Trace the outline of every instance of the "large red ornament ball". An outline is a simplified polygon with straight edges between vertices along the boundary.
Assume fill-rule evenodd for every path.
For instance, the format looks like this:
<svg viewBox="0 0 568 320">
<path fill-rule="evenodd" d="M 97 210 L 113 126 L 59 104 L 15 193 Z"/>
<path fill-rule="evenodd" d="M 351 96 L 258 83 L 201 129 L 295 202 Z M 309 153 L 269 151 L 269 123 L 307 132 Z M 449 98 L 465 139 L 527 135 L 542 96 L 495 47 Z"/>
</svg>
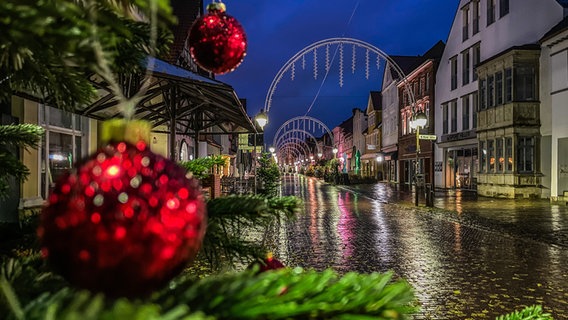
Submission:
<svg viewBox="0 0 568 320">
<path fill-rule="evenodd" d="M 38 232 L 42 245 L 42 252 L 54 268 L 71 283 L 79 287 L 113 296 L 139 297 L 149 293 L 161 287 L 181 271 L 186 264 L 195 256 L 202 242 L 206 227 L 205 205 L 197 180 L 186 178 L 186 171 L 170 160 L 151 152 L 144 142 L 140 141 L 135 145 L 124 142 L 112 143 L 96 152 L 75 169 L 61 178 L 57 183 L 42 214 L 42 220 Z"/>
<path fill-rule="evenodd" d="M 191 55 L 195 62 L 201 67 L 216 74 L 223 74 L 232 71 L 243 61 L 247 48 L 247 42 L 246 35 L 243 28 L 237 20 L 225 12 L 225 6 L 221 3 L 213 3 L 208 6 L 208 14 L 198 18 L 191 27 L 188 41 Z"/>
</svg>

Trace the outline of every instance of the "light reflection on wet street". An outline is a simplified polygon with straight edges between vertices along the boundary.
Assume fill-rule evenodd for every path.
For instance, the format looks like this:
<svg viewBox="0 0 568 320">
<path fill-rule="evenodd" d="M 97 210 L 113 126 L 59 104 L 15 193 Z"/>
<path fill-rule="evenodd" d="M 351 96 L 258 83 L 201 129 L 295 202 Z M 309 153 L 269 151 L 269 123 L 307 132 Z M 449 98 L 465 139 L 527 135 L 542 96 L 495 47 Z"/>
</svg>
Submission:
<svg viewBox="0 0 568 320">
<path fill-rule="evenodd" d="M 527 305 L 540 304 L 557 319 L 568 319 L 568 251 L 566 247 L 524 237 L 523 233 L 492 231 L 491 226 L 479 227 L 472 223 L 465 223 L 443 214 L 436 214 L 425 208 L 415 208 L 408 199 L 408 195 L 391 188 L 382 188 L 383 198 L 323 183 L 314 178 L 288 174 L 284 178 L 282 194 L 299 196 L 304 202 L 304 209 L 296 220 L 280 227 L 275 254 L 289 266 L 299 266 L 320 270 L 332 268 L 340 272 L 356 271 L 366 273 L 393 270 L 397 276 L 407 279 L 415 290 L 421 310 L 414 319 L 491 319 Z M 399 204 L 392 203 L 401 200 L 407 201 Z"/>
</svg>

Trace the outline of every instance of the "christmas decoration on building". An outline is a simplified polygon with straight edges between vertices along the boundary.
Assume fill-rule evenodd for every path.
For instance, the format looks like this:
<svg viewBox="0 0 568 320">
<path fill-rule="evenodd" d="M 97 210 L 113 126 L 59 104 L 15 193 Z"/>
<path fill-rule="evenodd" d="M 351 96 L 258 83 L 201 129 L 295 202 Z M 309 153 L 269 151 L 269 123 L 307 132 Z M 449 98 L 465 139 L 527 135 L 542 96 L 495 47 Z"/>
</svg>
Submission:
<svg viewBox="0 0 568 320">
<path fill-rule="evenodd" d="M 191 27 L 188 41 L 191 55 L 195 62 L 201 67 L 216 74 L 223 74 L 233 71 L 243 61 L 247 48 L 247 42 L 246 35 L 242 26 L 235 18 L 227 14 L 225 5 L 221 2 L 213 2 L 207 6 L 208 14 L 198 18 Z"/>
<path fill-rule="evenodd" d="M 43 212 L 38 234 L 41 240 L 43 254 L 54 268 L 71 283 L 79 287 L 113 296 L 135 297 L 147 294 L 161 287 L 179 273 L 188 262 L 197 254 L 205 233 L 206 223 L 205 205 L 197 179 L 187 179 L 185 170 L 172 161 L 150 151 L 145 138 L 150 133 L 146 122 L 118 120 L 107 124 L 104 130 L 108 144 L 100 149 L 58 180 Z"/>
</svg>

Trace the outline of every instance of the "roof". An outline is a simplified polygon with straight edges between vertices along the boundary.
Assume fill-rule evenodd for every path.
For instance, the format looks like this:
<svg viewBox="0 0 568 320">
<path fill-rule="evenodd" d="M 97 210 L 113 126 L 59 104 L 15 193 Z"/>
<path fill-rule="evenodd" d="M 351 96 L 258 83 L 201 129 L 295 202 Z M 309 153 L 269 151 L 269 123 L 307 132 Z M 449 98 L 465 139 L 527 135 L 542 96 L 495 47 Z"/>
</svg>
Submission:
<svg viewBox="0 0 568 320">
<path fill-rule="evenodd" d="M 425 59 L 421 56 L 398 56 L 394 55 L 389 57 L 397 64 L 405 75 L 409 74 L 413 70 L 421 64 Z M 394 68 L 390 68 L 393 79 L 400 79 L 399 75 Z"/>
<path fill-rule="evenodd" d="M 382 103 L 381 92 L 379 91 L 370 91 L 370 100 L 372 104 L 374 110 L 377 111 L 382 109 Z"/>
<path fill-rule="evenodd" d="M 547 40 L 568 29 L 568 16 L 567 16 L 557 24 L 550 29 L 539 41 L 541 44 Z M 564 2 L 568 2 L 568 0 Z"/>
<path fill-rule="evenodd" d="M 209 128 L 220 128 L 220 132 L 206 132 L 210 134 L 227 134 L 235 132 L 256 132 L 256 128 L 237 96 L 232 87 L 222 82 L 208 78 L 158 59 L 151 58 L 147 60 L 147 69 L 150 73 L 149 85 L 136 107 L 134 118 L 148 120 L 155 127 L 163 125 L 170 125 L 173 121 L 176 126 L 176 134 L 193 134 Z M 118 100 L 105 82 L 92 75 L 91 80 L 101 93 L 98 99 L 89 105 L 77 108 L 76 113 L 92 118 L 101 120 L 122 117 L 121 109 Z M 141 75 L 124 76 L 128 82 L 132 78 L 141 78 Z"/>
</svg>

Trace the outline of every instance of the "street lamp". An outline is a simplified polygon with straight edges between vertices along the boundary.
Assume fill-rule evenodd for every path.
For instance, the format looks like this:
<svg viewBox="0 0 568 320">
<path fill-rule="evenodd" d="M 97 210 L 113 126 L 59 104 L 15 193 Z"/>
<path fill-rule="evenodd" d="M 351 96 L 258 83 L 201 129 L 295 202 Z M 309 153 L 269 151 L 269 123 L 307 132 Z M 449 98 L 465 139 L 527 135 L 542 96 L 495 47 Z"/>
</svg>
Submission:
<svg viewBox="0 0 568 320">
<path fill-rule="evenodd" d="M 268 117 L 266 113 L 262 108 L 259 113 L 255 116 L 255 120 L 259 126 L 261 130 L 262 131 L 264 127 L 268 122 Z M 256 164 L 255 162 L 254 169 L 254 193 L 256 196 L 257 190 L 257 185 L 256 168 Z M 256 155 L 257 142 L 256 133 L 256 132 L 254 134 L 254 151 Z"/>
<path fill-rule="evenodd" d="M 338 150 L 335 146 L 332 150 L 333 155 L 334 153 L 334 157 L 335 159 L 337 152 L 338 154 Z"/>
<path fill-rule="evenodd" d="M 420 167 L 419 164 L 419 155 L 421 151 L 420 148 L 420 128 L 425 126 L 428 120 L 426 115 L 421 111 L 417 111 L 414 115 L 413 119 L 411 123 L 411 127 L 415 129 L 416 133 L 416 144 L 415 177 L 416 181 L 415 186 L 416 191 L 415 192 L 415 206 L 418 206 L 419 198 L 419 192 L 418 187 L 419 189 L 418 176 Z"/>
<path fill-rule="evenodd" d="M 269 149 L 270 153 L 275 153 L 275 148 L 274 147 L 270 147 Z"/>
<path fill-rule="evenodd" d="M 321 158 L 323 154 L 321 152 L 317 152 L 319 153 L 317 154 L 318 158 Z"/>
<path fill-rule="evenodd" d="M 266 113 L 262 108 L 261 111 L 255 116 L 255 120 L 262 130 L 267 123 L 268 123 L 268 117 Z"/>
</svg>

